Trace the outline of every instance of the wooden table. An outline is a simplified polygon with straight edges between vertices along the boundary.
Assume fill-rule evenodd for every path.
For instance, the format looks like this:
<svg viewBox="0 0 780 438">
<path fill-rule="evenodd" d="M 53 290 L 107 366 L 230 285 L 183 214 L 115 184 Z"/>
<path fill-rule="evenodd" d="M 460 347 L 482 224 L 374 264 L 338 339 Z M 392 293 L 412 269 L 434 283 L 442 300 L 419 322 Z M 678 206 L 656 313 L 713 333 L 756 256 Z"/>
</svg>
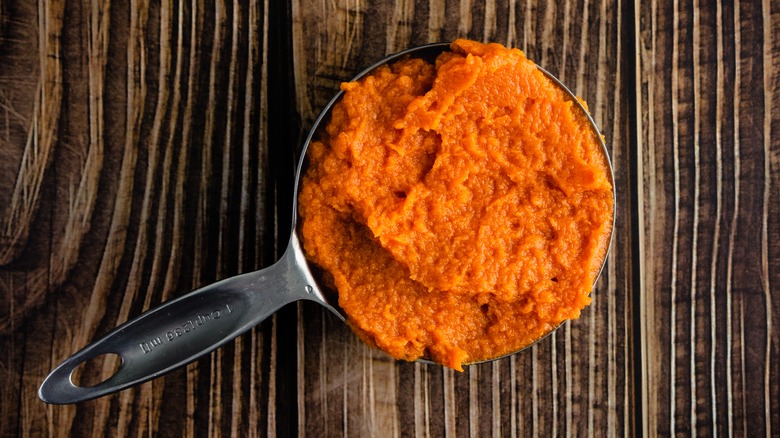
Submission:
<svg viewBox="0 0 780 438">
<path fill-rule="evenodd" d="M 225 435 L 476 436 L 686 434 L 777 435 L 780 431 L 780 41 L 780 4 L 769 0 L 737 3 L 582 1 L 344 1 L 129 1 L 0 0 L 0 435 Z M 341 82 L 387 53 L 433 41 L 450 41 L 459 36 L 517 46 L 584 97 L 605 135 L 614 165 L 618 199 L 616 234 L 604 272 L 583 315 L 528 351 L 459 373 L 419 363 L 398 363 L 364 346 L 342 323 L 313 304 L 292 305 L 210 357 L 138 388 L 76 406 L 46 406 L 35 391 L 50 369 L 81 346 L 145 309 L 217 279 L 269 265 L 280 255 L 289 235 L 294 167 L 304 133 Z M 96 379 L 107 370 L 98 365 L 86 368 L 83 378 Z"/>
</svg>

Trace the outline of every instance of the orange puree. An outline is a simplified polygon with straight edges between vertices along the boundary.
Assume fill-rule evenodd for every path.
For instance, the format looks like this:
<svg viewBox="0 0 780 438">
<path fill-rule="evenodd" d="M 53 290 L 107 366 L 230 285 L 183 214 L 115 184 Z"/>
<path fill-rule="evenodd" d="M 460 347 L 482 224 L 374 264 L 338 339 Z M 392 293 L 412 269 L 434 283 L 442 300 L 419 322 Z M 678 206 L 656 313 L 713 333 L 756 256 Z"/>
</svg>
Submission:
<svg viewBox="0 0 780 438">
<path fill-rule="evenodd" d="M 589 294 L 606 252 L 612 228 L 613 200 L 610 172 L 600 144 L 583 112 L 519 50 L 458 39 L 432 65 L 420 59 L 407 59 L 379 69 L 362 81 L 342 84 L 345 93 L 320 139 L 309 147 L 310 166 L 304 178 L 299 199 L 305 253 L 325 270 L 353 329 L 367 342 L 398 358 L 412 360 L 422 356 L 462 371 L 462 364 L 501 356 L 527 346 L 567 319 L 576 318 L 590 301 Z"/>
</svg>

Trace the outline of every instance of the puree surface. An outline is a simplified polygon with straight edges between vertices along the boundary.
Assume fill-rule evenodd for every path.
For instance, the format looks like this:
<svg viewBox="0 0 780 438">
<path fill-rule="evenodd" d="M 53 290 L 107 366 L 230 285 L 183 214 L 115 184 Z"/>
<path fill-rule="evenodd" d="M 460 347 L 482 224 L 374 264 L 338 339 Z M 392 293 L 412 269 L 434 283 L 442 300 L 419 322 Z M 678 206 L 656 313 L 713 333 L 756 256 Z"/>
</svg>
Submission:
<svg viewBox="0 0 780 438">
<path fill-rule="evenodd" d="M 323 268 L 353 329 L 367 342 L 400 359 L 413 360 L 423 356 L 462 371 L 462 364 L 501 356 L 527 346 L 567 319 L 576 318 L 590 301 L 589 294 L 606 253 L 612 228 L 613 197 L 610 173 L 602 148 L 585 115 L 569 97 L 518 50 L 459 39 L 432 64 L 419 59 L 407 59 L 379 69 L 361 81 L 342 84 L 343 98 L 333 109 L 331 119 L 320 139 L 309 146 L 310 163 L 298 198 L 306 256 Z"/>
</svg>

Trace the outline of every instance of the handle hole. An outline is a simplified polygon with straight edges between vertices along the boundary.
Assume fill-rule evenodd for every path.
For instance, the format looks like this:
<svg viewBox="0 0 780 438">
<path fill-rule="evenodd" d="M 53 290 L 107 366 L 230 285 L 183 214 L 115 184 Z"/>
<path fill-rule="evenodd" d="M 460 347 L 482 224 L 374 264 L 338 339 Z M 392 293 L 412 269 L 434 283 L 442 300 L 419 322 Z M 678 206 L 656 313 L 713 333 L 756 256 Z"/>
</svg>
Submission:
<svg viewBox="0 0 780 438">
<path fill-rule="evenodd" d="M 119 369 L 122 363 L 121 355 L 113 353 L 105 353 L 87 360 L 78 365 L 71 374 L 70 378 L 72 383 L 76 386 L 86 388 L 95 386 L 111 378 Z"/>
</svg>

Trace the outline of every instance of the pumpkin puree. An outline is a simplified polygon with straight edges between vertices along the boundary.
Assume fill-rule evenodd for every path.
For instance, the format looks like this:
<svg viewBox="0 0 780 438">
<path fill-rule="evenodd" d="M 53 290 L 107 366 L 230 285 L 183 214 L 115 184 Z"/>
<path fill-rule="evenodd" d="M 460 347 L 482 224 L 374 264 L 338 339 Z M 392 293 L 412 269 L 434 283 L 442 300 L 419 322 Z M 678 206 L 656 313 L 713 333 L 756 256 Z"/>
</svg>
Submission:
<svg viewBox="0 0 780 438">
<path fill-rule="evenodd" d="M 400 359 L 428 358 L 460 371 L 463 364 L 502 356 L 532 343 L 568 319 L 576 318 L 590 301 L 589 294 L 606 253 L 612 227 L 613 197 L 610 172 L 600 144 L 583 112 L 519 50 L 459 39 L 432 64 L 419 59 L 407 59 L 379 69 L 362 81 L 342 84 L 343 98 L 334 108 L 325 132 L 309 148 L 310 167 L 305 175 L 299 197 L 304 249 L 309 258 L 325 270 L 353 329 L 365 341 Z"/>
</svg>

